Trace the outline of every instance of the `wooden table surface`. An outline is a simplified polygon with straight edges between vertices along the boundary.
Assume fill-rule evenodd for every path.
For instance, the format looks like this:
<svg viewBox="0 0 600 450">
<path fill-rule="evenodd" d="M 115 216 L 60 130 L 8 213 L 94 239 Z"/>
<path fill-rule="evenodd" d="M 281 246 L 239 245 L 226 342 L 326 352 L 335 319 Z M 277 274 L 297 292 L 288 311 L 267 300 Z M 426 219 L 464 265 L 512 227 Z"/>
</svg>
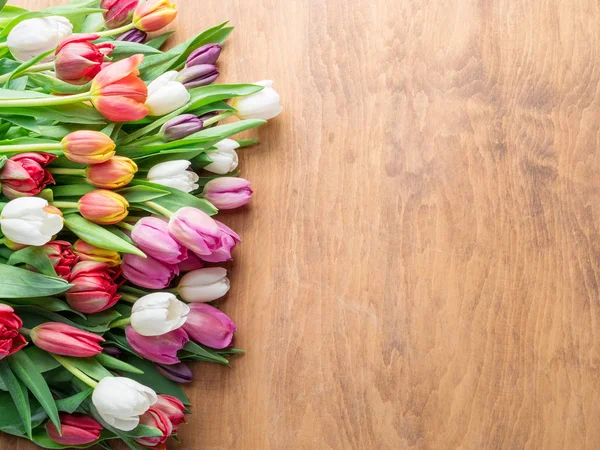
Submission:
<svg viewBox="0 0 600 450">
<path fill-rule="evenodd" d="M 244 82 L 272 78 L 285 106 L 283 114 L 258 132 L 261 146 L 242 151 L 241 175 L 252 180 L 256 194 L 250 206 L 223 219 L 243 236 L 231 271 L 232 289 L 222 307 L 238 322 L 237 345 L 248 351 L 230 368 L 197 364 L 195 382 L 187 389 L 195 408 L 182 432 L 182 450 L 385 449 L 600 449 L 599 335 L 600 195 L 600 62 L 600 4 L 591 0 L 226 0 L 179 0 L 178 41 L 228 18 L 236 27 L 219 62 L 225 82 Z M 33 448 L 19 439 L 2 437 L 0 447 L 22 450 Z M 44 0 L 23 0 L 17 3 L 38 9 L 52 2 Z"/>
</svg>

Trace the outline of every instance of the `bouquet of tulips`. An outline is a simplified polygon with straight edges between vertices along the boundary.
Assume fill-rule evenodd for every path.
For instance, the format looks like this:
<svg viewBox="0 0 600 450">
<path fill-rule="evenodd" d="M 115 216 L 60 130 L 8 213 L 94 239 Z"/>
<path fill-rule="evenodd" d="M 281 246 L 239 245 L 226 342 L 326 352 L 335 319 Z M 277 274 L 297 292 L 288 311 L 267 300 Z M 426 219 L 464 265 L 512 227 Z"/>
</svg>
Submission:
<svg viewBox="0 0 600 450">
<path fill-rule="evenodd" d="M 43 448 L 85 448 L 96 445 L 109 450 L 113 439 L 123 440 L 131 449 L 166 448 L 166 440 L 176 437 L 190 404 L 179 384 L 193 380 L 188 362 L 198 360 L 228 365 L 230 356 L 241 352 L 232 346 L 235 323 L 212 303 L 226 294 L 230 286 L 226 269 L 218 265 L 229 260 L 241 237 L 224 223 L 214 218 L 218 211 L 241 207 L 251 200 L 250 182 L 237 176 L 237 149 L 258 143 L 254 140 L 233 140 L 232 135 L 260 126 L 283 110 L 271 81 L 249 84 L 216 84 L 221 45 L 233 29 L 224 22 L 168 50 L 160 50 L 171 33 L 159 32 L 176 18 L 176 7 L 167 0 L 74 0 L 69 4 L 32 12 L 0 2 L 0 402 L 0 431 L 29 439 Z"/>
</svg>

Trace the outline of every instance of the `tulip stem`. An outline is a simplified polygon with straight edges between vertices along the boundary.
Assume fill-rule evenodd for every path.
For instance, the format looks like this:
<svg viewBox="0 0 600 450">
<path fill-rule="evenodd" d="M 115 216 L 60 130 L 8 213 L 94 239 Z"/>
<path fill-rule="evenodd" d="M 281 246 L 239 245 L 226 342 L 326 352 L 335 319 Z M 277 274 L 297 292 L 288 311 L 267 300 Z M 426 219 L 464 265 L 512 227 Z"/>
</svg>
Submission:
<svg viewBox="0 0 600 450">
<path fill-rule="evenodd" d="M 79 206 L 77 202 L 59 201 L 55 202 L 52 202 L 51 205 L 61 209 L 65 209 L 78 208 Z"/>
<path fill-rule="evenodd" d="M 16 153 L 47 151 L 57 152 L 62 153 L 62 147 L 60 143 L 41 143 L 39 144 L 34 144 L 12 145 L 4 145 L 0 147 L 0 154 L 9 153 Z"/>
<path fill-rule="evenodd" d="M 121 228 L 129 231 L 133 230 L 134 226 L 125 222 L 120 222 L 116 224 L 116 225 Z"/>
<path fill-rule="evenodd" d="M 112 36 L 116 35 L 121 34 L 134 28 L 135 28 L 135 24 L 131 23 L 124 26 L 117 28 L 94 33 L 102 37 Z"/>
<path fill-rule="evenodd" d="M 29 336 L 31 331 L 30 329 L 23 327 L 22 326 L 19 330 L 20 333 L 24 335 Z"/>
<path fill-rule="evenodd" d="M 213 124 L 219 122 L 219 121 L 231 116 L 235 113 L 231 111 L 227 111 L 212 117 L 204 121 L 203 122 L 203 126 L 205 127 Z"/>
<path fill-rule="evenodd" d="M 126 318 L 120 319 L 113 322 L 109 324 L 109 328 L 125 328 L 130 322 L 130 318 L 128 317 Z"/>
<path fill-rule="evenodd" d="M 51 353 L 50 353 L 54 358 L 58 362 L 68 371 L 72 374 L 77 378 L 89 386 L 95 388 L 98 384 L 97 382 L 88 376 L 76 367 L 64 357 Z"/>
<path fill-rule="evenodd" d="M 128 293 L 124 293 L 120 291 L 119 290 L 120 299 L 129 303 L 135 303 L 139 298 L 138 296 Z"/>
<path fill-rule="evenodd" d="M 7 98 L 0 99 L 0 107 L 19 107 L 42 106 L 54 106 L 71 104 L 91 99 L 88 91 L 84 93 L 64 96 L 53 96 L 37 98 L 38 97 L 30 98 L 15 98 L 5 99 Z"/>
<path fill-rule="evenodd" d="M 173 214 L 173 212 L 172 212 L 166 208 L 152 201 L 146 201 L 145 204 L 146 205 L 155 210 L 159 213 L 163 215 L 167 218 L 170 218 Z"/>
<path fill-rule="evenodd" d="M 50 62 L 46 63 L 34 65 L 14 75 L 13 76 L 14 71 L 5 74 L 0 77 L 0 84 L 4 83 L 9 80 L 9 78 L 15 79 L 24 76 L 28 73 L 40 72 L 48 70 L 52 70 L 54 67 L 54 62 Z"/>
<path fill-rule="evenodd" d="M 50 173 L 58 175 L 78 175 L 85 176 L 85 169 L 69 168 L 52 168 L 48 169 Z"/>
</svg>

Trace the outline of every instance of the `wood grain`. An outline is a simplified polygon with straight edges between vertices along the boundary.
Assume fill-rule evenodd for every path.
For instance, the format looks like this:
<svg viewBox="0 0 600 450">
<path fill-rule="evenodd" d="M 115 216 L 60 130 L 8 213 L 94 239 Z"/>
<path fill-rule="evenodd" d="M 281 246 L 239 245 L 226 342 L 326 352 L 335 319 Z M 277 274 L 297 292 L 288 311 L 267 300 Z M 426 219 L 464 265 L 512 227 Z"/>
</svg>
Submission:
<svg viewBox="0 0 600 450">
<path fill-rule="evenodd" d="M 222 308 L 238 322 L 237 345 L 248 351 L 229 368 L 196 365 L 196 381 L 188 388 L 195 410 L 183 432 L 181 450 L 253 449 L 600 449 L 598 269 L 600 265 L 599 203 L 600 43 L 600 5 L 593 0 L 299 0 L 288 2 L 273 0 L 179 0 L 178 40 L 229 18 L 236 28 L 221 59 L 222 81 L 239 82 L 273 78 L 285 104 L 285 113 L 258 132 L 262 145 L 242 152 L 242 175 L 252 180 L 257 195 L 249 208 L 226 216 L 224 220 L 243 236 L 231 272 L 233 287 Z M 0 447 L 22 450 L 33 448 L 19 439 L 2 437 Z M 19 4 L 39 8 L 51 3 L 44 0 L 23 0 Z"/>
</svg>

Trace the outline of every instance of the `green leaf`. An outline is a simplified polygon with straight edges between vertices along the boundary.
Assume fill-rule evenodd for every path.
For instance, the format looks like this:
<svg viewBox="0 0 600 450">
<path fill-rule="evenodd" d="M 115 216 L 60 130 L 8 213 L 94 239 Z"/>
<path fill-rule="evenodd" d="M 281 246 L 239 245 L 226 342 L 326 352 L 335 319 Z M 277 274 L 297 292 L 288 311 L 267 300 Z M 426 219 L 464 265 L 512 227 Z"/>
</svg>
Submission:
<svg viewBox="0 0 600 450">
<path fill-rule="evenodd" d="M 110 57 L 118 60 L 126 58 L 136 54 L 150 55 L 155 54 L 162 54 L 162 52 L 156 48 L 143 44 L 133 42 L 119 41 L 110 41 L 115 47 L 113 51 L 111 52 Z"/>
<path fill-rule="evenodd" d="M 67 197 L 76 196 L 82 196 L 96 189 L 95 187 L 87 184 L 72 184 L 68 185 L 64 185 L 51 187 L 55 197 L 62 197 L 69 196 Z"/>
<path fill-rule="evenodd" d="M 38 247 L 30 246 L 14 252 L 10 257 L 7 264 L 12 265 L 27 264 L 33 267 L 43 274 L 53 277 L 57 276 L 56 272 L 46 252 L 43 247 Z"/>
<path fill-rule="evenodd" d="M 29 11 L 26 9 L 10 5 L 5 5 L 2 9 L 0 13 L 0 28 L 3 28 L 15 18 Z"/>
<path fill-rule="evenodd" d="M 123 189 L 116 191 L 127 199 L 129 203 L 142 203 L 147 201 L 151 201 L 164 196 L 170 195 L 170 192 L 165 189 L 147 186 L 141 186 L 137 186 L 127 187 Z"/>
<path fill-rule="evenodd" d="M 5 360 L 0 360 L 0 376 L 5 384 L 12 399 L 25 431 L 28 437 L 31 438 L 32 432 L 31 414 L 27 390 L 23 387 L 10 368 L 8 362 Z M 5 402 L 0 407 L 0 415 L 6 411 L 7 403 Z M 0 419 L 0 425 L 5 421 Z"/>
<path fill-rule="evenodd" d="M 230 363 L 228 360 L 215 352 L 193 342 L 194 341 L 189 341 L 183 348 L 183 350 L 202 359 L 203 360 L 217 363 L 226 365 Z"/>
<path fill-rule="evenodd" d="M 0 285 L 0 298 L 8 299 L 19 298 L 24 298 L 40 296 L 49 296 L 61 293 L 66 291 L 72 286 L 62 279 L 57 277 L 51 277 L 12 266 L 2 264 L 0 267 L 0 278 L 2 282 Z"/>
<path fill-rule="evenodd" d="M 98 247 L 111 250 L 115 250 L 121 252 L 134 254 L 145 257 L 144 253 L 139 250 L 138 248 L 122 239 L 98 225 L 88 221 L 78 214 L 69 214 L 64 217 L 66 227 L 80 238 L 89 243 Z"/>
<path fill-rule="evenodd" d="M 152 39 L 145 43 L 146 46 L 149 46 L 154 48 L 159 49 L 174 32 L 175 31 L 170 31 L 163 34 Z"/>
<path fill-rule="evenodd" d="M 126 372 L 139 374 L 143 374 L 143 371 L 125 362 L 104 353 L 101 353 L 95 356 L 96 360 L 105 367 L 110 368 L 108 369 L 118 370 L 122 372 Z"/>
<path fill-rule="evenodd" d="M 40 373 L 43 373 L 54 369 L 60 366 L 60 365 L 49 353 L 38 348 L 34 346 L 30 346 L 22 350 L 27 356 L 31 361 L 33 361 Z"/>
<path fill-rule="evenodd" d="M 173 212 L 185 206 L 195 207 L 210 215 L 215 215 L 218 211 L 212 204 L 204 199 L 200 199 L 177 189 L 140 180 L 134 180 L 130 183 L 137 186 L 147 186 L 168 191 L 169 191 L 171 195 L 154 199 L 153 202 L 154 202 Z"/>
<path fill-rule="evenodd" d="M 42 73 L 29 73 L 28 76 L 30 82 L 34 85 L 43 88 L 45 91 L 56 94 L 78 94 L 89 91 L 90 83 L 79 85 L 70 84 L 52 76 Z"/>
<path fill-rule="evenodd" d="M 43 377 L 35 365 L 24 352 L 17 352 L 7 358 L 10 367 L 15 375 L 24 383 L 47 413 L 49 418 L 59 431 L 61 426 L 56 405 L 49 388 Z"/>
<path fill-rule="evenodd" d="M 112 376 L 112 374 L 97 361 L 93 357 L 85 358 L 61 357 L 90 377 L 98 381 L 108 376 Z"/>
<path fill-rule="evenodd" d="M 262 86 L 251 84 L 218 84 L 212 85 L 198 87 L 190 90 L 191 97 L 190 102 L 187 107 L 186 111 L 191 111 L 212 103 L 236 97 L 245 96 L 259 91 L 263 89 Z"/>
<path fill-rule="evenodd" d="M 5 86 L 8 86 L 10 81 L 11 80 L 26 71 L 27 69 L 36 64 L 51 54 L 54 53 L 54 49 L 53 49 L 46 52 L 42 53 L 31 59 L 27 61 L 20 64 L 11 74 L 7 80 Z"/>
<path fill-rule="evenodd" d="M 11 116 L 3 115 L 1 118 L 13 124 L 26 129 L 26 130 L 31 131 L 35 133 L 40 133 L 40 130 L 38 126 L 37 121 L 34 117 L 20 116 Z"/>
<path fill-rule="evenodd" d="M 56 403 L 58 410 L 71 414 L 75 412 L 79 407 L 90 395 L 93 391 L 93 389 L 89 388 L 69 397 L 64 398 L 56 401 Z"/>
<path fill-rule="evenodd" d="M 136 428 L 130 431 L 123 431 L 122 433 L 126 436 L 134 438 L 149 437 L 154 437 L 163 436 L 162 431 L 157 428 L 151 426 L 143 425 L 138 425 Z"/>
<path fill-rule="evenodd" d="M 60 322 L 78 328 L 83 328 L 87 331 L 98 333 L 102 333 L 106 331 L 106 327 L 100 326 L 88 326 L 76 323 L 63 315 L 50 311 L 44 309 L 38 306 L 26 305 L 15 305 L 14 302 L 12 306 L 18 311 L 19 318 L 20 316 L 27 328 L 32 328 L 48 321 Z"/>
<path fill-rule="evenodd" d="M 65 301 L 55 297 L 27 297 L 29 298 L 11 299 L 5 302 L 15 306 L 36 306 L 48 311 L 55 312 L 61 312 L 68 311 L 80 316 L 83 317 L 83 314 L 71 308 Z"/>
<path fill-rule="evenodd" d="M 0 11 L 2 11 L 5 6 L 7 2 L 7 0 L 0 0 Z"/>
</svg>

